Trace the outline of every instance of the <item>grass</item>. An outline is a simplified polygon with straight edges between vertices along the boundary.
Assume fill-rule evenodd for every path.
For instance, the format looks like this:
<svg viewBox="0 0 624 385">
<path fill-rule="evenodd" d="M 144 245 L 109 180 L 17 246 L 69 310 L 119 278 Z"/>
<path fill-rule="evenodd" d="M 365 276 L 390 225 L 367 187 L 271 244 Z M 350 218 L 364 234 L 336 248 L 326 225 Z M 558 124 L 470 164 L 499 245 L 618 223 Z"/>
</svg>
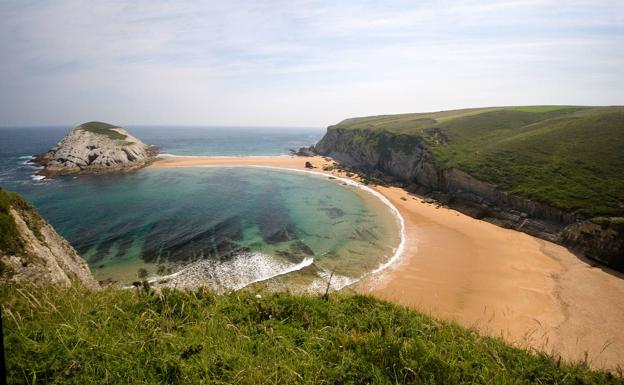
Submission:
<svg viewBox="0 0 624 385">
<path fill-rule="evenodd" d="M 26 250 L 21 236 L 18 230 L 15 220 L 10 213 L 10 207 L 18 212 L 28 227 L 39 240 L 43 241 L 43 236 L 41 232 L 41 228 L 44 222 L 35 209 L 19 194 L 5 190 L 0 187 L 0 255 L 19 255 L 26 258 Z M 0 269 L 0 276 L 4 270 Z"/>
<path fill-rule="evenodd" d="M 585 365 L 565 363 L 541 353 L 532 353 L 512 347 L 497 339 L 479 336 L 476 332 L 367 296 L 346 294 L 332 294 L 327 302 L 320 296 L 299 296 L 288 294 L 267 294 L 258 299 L 254 293 L 241 292 L 220 296 L 201 290 L 194 292 L 166 290 L 159 294 L 145 287 L 135 290 L 104 289 L 95 293 L 79 288 L 0 286 L 0 300 L 4 317 L 5 342 L 9 383 L 48 383 L 81 384 L 87 383 L 178 384 L 202 383 L 225 384 L 305 383 L 310 384 L 533 384 L 624 384 L 622 377 L 606 372 L 589 370 Z"/>
<path fill-rule="evenodd" d="M 482 180 L 492 183 L 505 190 L 589 217 L 598 216 L 624 216 L 624 107 L 537 106 L 472 109 L 416 114 L 391 115 L 349 119 L 329 128 L 353 130 L 355 135 L 377 146 L 383 147 L 382 138 L 387 134 L 404 136 L 403 147 L 412 146 L 414 142 L 425 143 L 441 168 L 456 168 L 461 169 Z"/>
<path fill-rule="evenodd" d="M 24 251 L 24 245 L 18 230 L 14 219 L 10 214 L 10 208 L 29 207 L 26 201 L 16 193 L 6 191 L 0 187 L 0 255 L 13 255 L 22 254 Z"/>
<path fill-rule="evenodd" d="M 106 136 L 113 140 L 124 140 L 128 137 L 120 133 L 111 129 L 119 127 L 103 122 L 93 121 L 91 122 L 83 123 L 78 127 L 86 131 Z"/>
</svg>

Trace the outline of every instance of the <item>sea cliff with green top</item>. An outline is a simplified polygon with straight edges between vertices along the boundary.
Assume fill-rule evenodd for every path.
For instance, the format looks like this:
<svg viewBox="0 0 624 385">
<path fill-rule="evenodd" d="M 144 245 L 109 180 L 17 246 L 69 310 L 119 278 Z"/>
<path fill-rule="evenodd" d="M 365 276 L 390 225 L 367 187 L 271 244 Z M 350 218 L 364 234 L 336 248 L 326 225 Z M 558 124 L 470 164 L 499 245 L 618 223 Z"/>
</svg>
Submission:
<svg viewBox="0 0 624 385">
<path fill-rule="evenodd" d="M 617 269 L 624 270 L 624 237 L 621 224 L 624 212 L 624 106 L 595 107 L 575 106 L 525 106 L 480 108 L 424 113 L 374 116 L 348 119 L 329 127 L 326 134 L 314 147 L 318 153 L 336 158 L 344 165 L 354 167 L 378 178 L 401 183 L 409 189 L 431 196 L 470 215 L 570 246 L 590 257 Z"/>
</svg>

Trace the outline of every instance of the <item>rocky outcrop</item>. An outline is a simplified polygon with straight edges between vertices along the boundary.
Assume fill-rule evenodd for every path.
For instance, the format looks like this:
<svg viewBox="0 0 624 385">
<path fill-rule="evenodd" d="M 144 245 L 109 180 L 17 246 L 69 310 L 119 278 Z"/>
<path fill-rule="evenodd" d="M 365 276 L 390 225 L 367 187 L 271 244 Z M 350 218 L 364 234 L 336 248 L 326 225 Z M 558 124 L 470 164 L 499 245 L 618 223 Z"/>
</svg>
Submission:
<svg viewBox="0 0 624 385">
<path fill-rule="evenodd" d="M 92 275 L 86 262 L 82 259 L 68 242 L 55 231 L 53 227 L 44 220 L 20 197 L 13 193 L 8 193 L 0 189 L 3 206 L 0 210 L 3 229 L 5 233 L 0 246 L 0 283 L 18 283 L 22 282 L 40 284 L 57 284 L 69 287 L 73 283 L 79 283 L 90 289 L 97 289 L 99 285 Z"/>
<path fill-rule="evenodd" d="M 471 216 L 489 221 L 501 226 L 526 232 L 537 237 L 564 244 L 576 249 L 588 256 L 615 268 L 624 270 L 624 230 L 613 227 L 598 231 L 599 226 L 578 217 L 573 213 L 499 189 L 494 185 L 477 179 L 459 169 L 445 169 L 437 166 L 434 157 L 420 137 L 390 133 L 383 131 L 334 127 L 329 127 L 326 134 L 314 147 L 318 154 L 332 157 L 341 163 L 355 168 L 373 177 L 389 182 L 398 182 L 406 186 L 408 190 L 436 198 L 437 200 Z"/>
<path fill-rule="evenodd" d="M 616 269 L 624 272 L 624 222 L 614 223 L 606 220 L 602 223 L 597 223 L 590 221 L 585 221 L 572 224 L 566 227 L 561 234 L 561 238 L 563 243 L 582 252 L 588 257 L 598 261 Z"/>
<path fill-rule="evenodd" d="M 289 149 L 290 154 L 295 156 L 299 156 L 308 157 L 314 156 L 317 154 L 314 152 L 314 148 L 315 147 L 312 146 L 308 147 L 301 147 L 297 150 L 293 149 Z"/>
<path fill-rule="evenodd" d="M 137 138 L 131 135 L 123 128 L 100 122 L 88 122 L 77 127 L 58 143 L 56 147 L 45 153 L 34 158 L 33 162 L 44 167 L 40 174 L 47 176 L 54 176 L 64 174 L 82 172 L 102 172 L 137 169 L 150 164 L 155 158 L 158 152 L 156 148 L 145 144 Z"/>
</svg>

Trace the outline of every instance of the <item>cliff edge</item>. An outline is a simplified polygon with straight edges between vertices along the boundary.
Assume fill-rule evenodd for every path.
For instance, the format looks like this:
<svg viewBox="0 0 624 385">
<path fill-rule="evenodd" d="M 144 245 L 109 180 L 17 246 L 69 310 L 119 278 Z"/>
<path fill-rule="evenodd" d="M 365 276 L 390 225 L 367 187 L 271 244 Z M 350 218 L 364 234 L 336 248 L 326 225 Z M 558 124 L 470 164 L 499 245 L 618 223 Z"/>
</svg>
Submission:
<svg viewBox="0 0 624 385">
<path fill-rule="evenodd" d="M 58 284 L 64 286 L 69 286 L 74 282 L 78 282 L 90 289 L 95 289 L 100 286 L 92 275 L 86 262 L 82 259 L 68 242 L 62 237 L 18 194 L 0 189 L 0 283 L 16 283 L 25 282 L 39 284 Z"/>
<path fill-rule="evenodd" d="M 379 180 L 402 184 L 410 191 L 429 196 L 471 216 L 568 246 L 593 259 L 624 272 L 624 160 L 621 149 L 624 144 L 624 107 L 527 106 L 523 107 L 498 107 L 397 115 L 387 115 L 348 119 L 327 129 L 327 134 L 313 147 L 318 154 L 331 157 L 342 163 Z"/>
<path fill-rule="evenodd" d="M 45 167 L 39 174 L 47 176 L 55 176 L 65 174 L 83 172 L 102 172 L 138 169 L 151 163 L 157 153 L 157 148 L 148 145 L 130 134 L 123 128 L 103 122 L 89 122 L 80 125 L 64 138 L 51 150 L 34 158 L 32 162 Z"/>
</svg>

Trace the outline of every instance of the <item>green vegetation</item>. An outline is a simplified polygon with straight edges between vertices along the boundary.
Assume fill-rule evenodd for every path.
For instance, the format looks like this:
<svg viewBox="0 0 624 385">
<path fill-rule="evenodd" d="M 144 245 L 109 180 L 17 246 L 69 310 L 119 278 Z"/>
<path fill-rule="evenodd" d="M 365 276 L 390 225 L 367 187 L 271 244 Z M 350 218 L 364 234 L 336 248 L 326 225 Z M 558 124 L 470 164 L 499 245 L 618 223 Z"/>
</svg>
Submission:
<svg viewBox="0 0 624 385">
<path fill-rule="evenodd" d="M 81 125 L 78 127 L 86 131 L 106 136 L 113 140 L 124 140 L 128 137 L 120 133 L 111 129 L 119 127 L 106 123 L 102 122 L 92 121 L 93 122 L 88 122 Z"/>
<path fill-rule="evenodd" d="M 28 203 L 24 197 L 14 192 L 7 191 L 0 187 L 0 255 L 18 255 L 25 256 L 25 250 L 23 241 L 19 233 L 14 219 L 10 214 L 11 207 L 18 212 L 28 227 L 39 240 L 43 241 L 43 235 L 40 228 L 45 224 L 43 220 L 32 206 Z"/>
<path fill-rule="evenodd" d="M 19 233 L 14 219 L 10 214 L 10 208 L 13 207 L 18 209 L 21 207 L 29 207 L 26 201 L 16 193 L 6 191 L 0 187 L 0 255 L 14 255 L 23 253 L 24 249 L 24 245 Z"/>
<path fill-rule="evenodd" d="M 624 231 L 624 217 L 593 217 L 591 221 L 602 226 L 605 229 L 610 228 L 617 231 Z"/>
<path fill-rule="evenodd" d="M 510 346 L 497 339 L 479 336 L 476 332 L 447 322 L 438 321 L 413 311 L 363 295 L 332 294 L 327 301 L 321 296 L 299 296 L 288 294 L 268 294 L 258 298 L 255 293 L 241 292 L 218 296 L 206 291 L 189 292 L 166 290 L 158 294 L 145 285 L 133 290 L 105 289 L 94 293 L 80 288 L 9 286 L 0 287 L 0 297 L 5 325 L 5 342 L 9 383 L 63 383 L 71 384 L 102 383 L 189 384 L 194 383 L 241 384 L 284 383 L 336 384 L 347 383 L 401 384 L 406 383 L 431 384 L 624 384 L 623 378 L 610 373 L 590 370 L 583 364 L 567 364 L 541 353 L 531 353 Z"/>
<path fill-rule="evenodd" d="M 505 190 L 564 209 L 589 216 L 624 216 L 624 107 L 532 106 L 457 110 L 431 113 L 392 115 L 348 119 L 332 127 L 352 130 L 364 139 L 376 134 L 380 138 L 386 133 L 404 136 L 403 147 L 413 145 L 414 141 L 424 142 L 429 148 L 440 167 L 461 169 L 482 180 L 492 183 Z M 383 144 L 379 138 L 374 145 Z"/>
</svg>

